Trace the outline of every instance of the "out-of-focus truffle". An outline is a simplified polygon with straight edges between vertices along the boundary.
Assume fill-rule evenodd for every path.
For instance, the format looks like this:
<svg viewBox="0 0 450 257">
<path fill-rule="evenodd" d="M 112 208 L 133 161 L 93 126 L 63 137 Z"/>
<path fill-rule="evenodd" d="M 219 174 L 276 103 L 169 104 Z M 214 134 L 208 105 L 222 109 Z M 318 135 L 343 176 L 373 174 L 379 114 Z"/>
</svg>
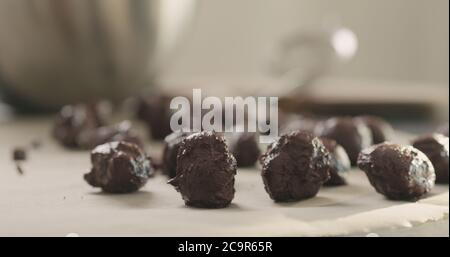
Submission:
<svg viewBox="0 0 450 257">
<path fill-rule="evenodd" d="M 431 134 L 422 136 L 413 141 L 413 146 L 424 153 L 428 157 L 432 163 L 434 167 L 436 175 L 436 183 L 449 183 L 449 138 L 441 134 Z"/>
<path fill-rule="evenodd" d="M 343 147 L 338 144 L 334 140 L 326 138 L 321 138 L 321 140 L 327 150 L 329 151 L 331 159 L 330 164 L 330 179 L 324 183 L 325 186 L 339 186 L 347 184 L 346 180 L 344 177 L 346 172 L 348 172 L 351 168 L 351 166 L 349 158 Z"/>
<path fill-rule="evenodd" d="M 182 141 L 191 133 L 184 132 L 178 131 L 168 135 L 165 139 L 165 143 L 163 153 L 162 161 L 162 165 L 163 173 L 167 175 L 170 178 L 174 178 L 176 175 L 177 159 L 178 151 Z"/>
<path fill-rule="evenodd" d="M 231 152 L 235 158 L 237 162 L 238 167 L 249 167 L 254 166 L 260 157 L 261 153 L 257 139 L 256 133 L 244 132 L 238 132 L 228 136 L 229 147 Z"/>
<path fill-rule="evenodd" d="M 92 149 L 99 145 L 101 145 L 110 142 L 119 141 L 123 141 L 133 143 L 140 147 L 144 147 L 142 141 L 138 136 L 132 129 L 131 123 L 128 121 L 124 121 L 119 124 L 99 127 L 99 128 L 82 131 L 79 135 L 77 140 L 78 142 L 79 148 L 86 149 Z"/>
<path fill-rule="evenodd" d="M 372 143 L 375 144 L 383 143 L 383 142 L 392 140 L 394 132 L 394 131 L 391 125 L 386 121 L 378 117 L 372 116 L 360 116 L 360 117 L 355 118 L 360 120 L 367 125 L 367 126 L 370 130 L 372 134 Z"/>
<path fill-rule="evenodd" d="M 295 131 L 288 134 L 283 135 L 275 142 L 268 147 L 267 152 L 261 157 L 262 171 L 262 176 L 265 188 L 271 198 L 277 202 L 296 201 L 312 197 L 316 195 L 323 184 L 330 178 L 329 172 L 331 159 L 330 155 L 323 144 L 320 139 L 307 132 Z"/>
<path fill-rule="evenodd" d="M 79 141 L 78 141 L 80 133 L 94 129 L 105 125 L 104 119 L 100 110 L 100 106 L 97 104 L 79 104 L 75 105 L 68 105 L 63 107 L 57 116 L 53 129 L 53 135 L 55 139 L 63 145 L 70 148 L 76 148 L 80 147 Z"/>
<path fill-rule="evenodd" d="M 170 125 L 170 121 L 172 113 L 170 106 L 171 97 L 166 95 L 157 95 L 155 96 L 150 96 L 142 98 L 139 103 L 137 116 L 141 120 L 145 122 L 149 129 L 151 137 L 156 140 L 162 140 L 168 135 L 172 132 Z"/>
<path fill-rule="evenodd" d="M 186 205 L 195 207 L 206 208 L 223 208 L 229 205 L 234 197 L 235 190 L 234 187 L 234 178 L 237 166 L 235 158 L 230 153 L 223 137 L 214 132 L 204 131 L 187 136 L 181 143 L 178 153 L 177 162 L 177 172 L 175 177 L 168 182 L 181 194 Z"/>
<path fill-rule="evenodd" d="M 433 187 L 435 183 L 435 172 L 432 164 L 425 154 L 411 146 L 403 146 L 386 142 L 381 144 L 373 146 L 363 150 L 360 154 L 358 160 L 358 167 L 365 172 L 371 184 L 377 192 L 386 196 L 387 198 L 395 200 L 415 200 L 427 194 Z"/>
<path fill-rule="evenodd" d="M 352 165 L 356 165 L 357 160 L 359 152 L 363 149 L 370 146 L 372 143 L 372 136 L 369 128 L 362 121 L 348 117 L 335 117 L 319 123 L 316 127 L 315 132 L 316 135 L 321 137 L 333 139 L 334 140 L 345 149 L 350 159 Z"/>
</svg>

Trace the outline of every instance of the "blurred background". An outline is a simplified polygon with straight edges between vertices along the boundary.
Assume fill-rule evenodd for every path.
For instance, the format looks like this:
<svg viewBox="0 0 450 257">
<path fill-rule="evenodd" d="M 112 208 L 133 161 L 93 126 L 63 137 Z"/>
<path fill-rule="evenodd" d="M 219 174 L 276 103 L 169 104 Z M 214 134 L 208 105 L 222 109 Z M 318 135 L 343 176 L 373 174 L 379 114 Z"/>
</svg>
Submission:
<svg viewBox="0 0 450 257">
<path fill-rule="evenodd" d="M 194 29 L 183 47 L 179 57 L 170 69 L 166 70 L 166 76 L 183 77 L 201 77 L 205 76 L 222 77 L 238 77 L 245 78 L 262 76 L 268 52 L 278 40 L 298 30 L 319 28 L 327 23 L 339 23 L 352 29 L 358 37 L 359 43 L 358 53 L 351 62 L 335 68 L 331 75 L 342 77 L 434 82 L 447 86 L 449 77 L 449 10 L 449 0 L 378 0 L 341 0 L 337 1 L 325 0 L 230 0 L 226 1 L 209 0 L 200 2 Z"/>
<path fill-rule="evenodd" d="M 0 0 L 0 83 L 5 101 L 26 110 L 53 109 L 63 104 L 105 97 L 116 100 L 145 91 L 153 93 L 156 89 L 173 93 L 188 92 L 193 87 L 209 88 L 211 94 L 242 95 L 277 95 L 283 97 L 283 107 L 294 111 L 303 110 L 326 113 L 333 109 L 333 114 L 354 114 L 368 112 L 384 116 L 394 115 L 429 119 L 439 122 L 448 119 L 449 45 L 449 0 L 341 0 L 337 1 L 325 0 L 192 0 L 188 1 L 132 0 L 91 1 L 51 0 Z M 293 42 L 295 51 L 282 54 L 287 42 Z M 349 53 L 347 57 L 337 56 L 336 44 Z M 333 41 L 337 30 L 346 32 L 340 41 Z M 283 66 L 286 58 L 294 59 Z M 47 57 L 43 58 L 35 52 L 44 53 Z"/>
</svg>

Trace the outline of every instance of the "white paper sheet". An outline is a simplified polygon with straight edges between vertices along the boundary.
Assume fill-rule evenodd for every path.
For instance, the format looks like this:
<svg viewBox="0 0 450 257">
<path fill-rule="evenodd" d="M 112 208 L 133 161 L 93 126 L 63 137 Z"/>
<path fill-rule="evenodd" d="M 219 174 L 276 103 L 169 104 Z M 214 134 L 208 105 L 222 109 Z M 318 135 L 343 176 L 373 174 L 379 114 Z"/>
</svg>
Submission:
<svg viewBox="0 0 450 257">
<path fill-rule="evenodd" d="M 152 178 L 140 192 L 124 195 L 109 195 L 89 186 L 81 176 L 90 169 L 89 152 L 69 151 L 60 147 L 50 139 L 50 121 L 37 119 L 36 120 L 16 121 L 0 125 L 0 236 L 23 235 L 64 236 L 72 232 L 82 236 L 93 235 L 200 236 L 322 236 L 349 235 L 367 233 L 380 229 L 409 227 L 435 220 L 448 219 L 448 185 L 436 187 L 426 199 L 413 203 L 386 200 L 383 196 L 377 194 L 369 184 L 363 172 L 354 169 L 348 176 L 349 186 L 323 188 L 315 198 L 295 203 L 281 204 L 274 203 L 264 190 L 262 180 L 258 169 L 239 169 L 236 178 L 236 195 L 230 208 L 213 210 L 186 208 L 180 196 L 171 186 L 166 184 L 166 178 L 161 175 Z M 28 144 L 36 138 L 44 138 L 42 148 L 29 152 L 29 159 L 23 166 L 25 174 L 21 176 L 17 172 L 10 156 L 13 147 Z M 162 145 L 149 143 L 147 148 L 152 154 L 160 153 Z"/>
</svg>

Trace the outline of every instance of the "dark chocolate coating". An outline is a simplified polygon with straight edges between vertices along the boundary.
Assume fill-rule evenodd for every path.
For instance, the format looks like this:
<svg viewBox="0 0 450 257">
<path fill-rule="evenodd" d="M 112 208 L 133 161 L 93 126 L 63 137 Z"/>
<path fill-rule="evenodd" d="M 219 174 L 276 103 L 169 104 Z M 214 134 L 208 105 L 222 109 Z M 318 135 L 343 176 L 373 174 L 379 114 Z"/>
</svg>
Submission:
<svg viewBox="0 0 450 257">
<path fill-rule="evenodd" d="M 438 127 L 437 132 L 444 135 L 448 137 L 449 133 L 449 124 L 447 121 L 447 123 L 442 125 Z"/>
<path fill-rule="evenodd" d="M 432 163 L 434 167 L 436 175 L 436 182 L 449 184 L 449 138 L 441 134 L 431 134 L 422 136 L 413 141 L 413 146 L 424 153 L 428 157 Z"/>
<path fill-rule="evenodd" d="M 391 125 L 386 121 L 378 117 L 372 116 L 360 116 L 362 117 L 358 117 L 355 119 L 359 119 L 364 123 L 365 123 L 370 130 L 372 134 L 372 143 L 375 144 L 383 143 L 383 142 L 392 140 L 393 136 L 393 129 Z"/>
<path fill-rule="evenodd" d="M 104 125 L 104 121 L 102 117 L 96 104 L 79 104 L 77 105 L 72 105 L 64 106 L 61 110 L 57 116 L 53 129 L 53 135 L 56 140 L 66 147 L 73 148 L 80 148 L 78 138 L 81 133 L 95 129 Z"/>
<path fill-rule="evenodd" d="M 165 138 L 165 143 L 163 153 L 162 161 L 162 165 L 163 173 L 167 175 L 169 178 L 173 178 L 176 176 L 177 158 L 178 151 L 179 147 L 180 146 L 183 139 L 187 137 L 190 133 L 181 132 L 180 130 L 169 135 Z"/>
<path fill-rule="evenodd" d="M 235 176 L 237 167 L 235 158 L 230 153 L 223 137 L 214 132 L 204 131 L 187 136 L 182 142 L 179 148 L 177 160 L 177 170 L 175 178 L 171 179 L 168 183 L 174 186 L 177 191 L 181 193 L 183 199 L 188 206 L 203 208 L 223 208 L 229 205 L 234 197 L 235 190 L 234 187 Z"/>
<path fill-rule="evenodd" d="M 423 196 L 431 190 L 435 183 L 435 174 L 433 166 L 429 159 L 419 150 L 411 146 L 403 146 L 386 142 L 378 145 L 373 146 L 363 150 L 360 154 L 358 160 L 358 167 L 365 172 L 371 184 L 378 193 L 382 194 L 388 198 L 394 200 L 416 200 Z"/>
<path fill-rule="evenodd" d="M 156 140 L 162 140 L 168 135 L 172 132 L 170 125 L 170 120 L 172 113 L 170 106 L 171 96 L 159 95 L 157 96 L 151 96 L 141 99 L 139 103 L 137 116 L 141 120 L 145 122 L 149 128 L 151 137 Z"/>
<path fill-rule="evenodd" d="M 134 132 L 131 128 L 131 123 L 128 121 L 124 121 L 116 125 L 105 126 L 94 129 L 84 131 L 80 133 L 77 139 L 78 144 L 79 148 L 84 149 L 92 149 L 99 145 L 101 145 L 109 142 L 122 141 L 128 142 L 136 144 L 140 147 L 144 147 L 142 141 Z"/>
<path fill-rule="evenodd" d="M 257 139 L 256 133 L 245 132 L 241 133 L 233 133 L 233 134 L 228 141 L 230 150 L 237 162 L 238 167 L 253 167 L 260 157 L 261 153 Z"/>
<path fill-rule="evenodd" d="M 25 161 L 27 158 L 27 153 L 25 149 L 21 148 L 18 147 L 18 148 L 13 149 L 12 157 L 13 161 Z"/>
<path fill-rule="evenodd" d="M 349 158 L 343 147 L 338 144 L 334 140 L 325 138 L 320 138 L 323 144 L 330 154 L 331 158 L 330 167 L 330 179 L 323 184 L 326 186 L 337 186 L 346 185 L 347 183 L 343 175 L 350 170 L 351 166 Z"/>
<path fill-rule="evenodd" d="M 359 152 L 363 149 L 370 146 L 372 143 L 372 137 L 371 133 L 369 129 L 364 123 L 357 119 L 354 119 L 350 117 L 342 117 L 338 118 L 332 118 L 325 121 L 319 123 L 316 127 L 315 131 L 316 135 L 321 137 L 333 139 L 334 140 L 345 149 L 350 159 L 352 165 L 355 166 L 356 165 Z"/>
<path fill-rule="evenodd" d="M 279 202 L 296 201 L 313 197 L 317 194 L 320 188 L 330 177 L 329 173 L 331 157 L 325 147 L 320 140 L 311 133 L 299 131 L 295 131 L 288 134 L 283 135 L 275 142 L 268 147 L 267 152 L 261 157 L 262 171 L 262 176 L 266 191 L 274 201 Z"/>
<path fill-rule="evenodd" d="M 84 179 L 93 187 L 100 187 L 104 192 L 113 193 L 126 193 L 135 192 L 145 185 L 150 175 L 153 173 L 149 159 L 141 149 L 136 145 L 132 143 L 122 142 L 111 142 L 96 147 L 91 153 L 91 161 L 93 166 L 90 172 L 84 175 Z"/>
</svg>

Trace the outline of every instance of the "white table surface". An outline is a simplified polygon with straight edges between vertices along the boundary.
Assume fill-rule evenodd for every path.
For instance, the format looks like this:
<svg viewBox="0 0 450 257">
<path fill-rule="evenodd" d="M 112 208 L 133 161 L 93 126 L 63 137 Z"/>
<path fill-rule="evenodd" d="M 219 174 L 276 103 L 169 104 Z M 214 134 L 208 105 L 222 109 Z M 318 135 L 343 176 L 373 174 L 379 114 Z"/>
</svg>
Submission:
<svg viewBox="0 0 450 257">
<path fill-rule="evenodd" d="M 368 234 L 382 236 L 448 236 L 448 185 L 436 187 L 428 199 L 415 203 L 395 202 L 386 200 L 371 188 L 362 172 L 355 170 L 349 176 L 350 185 L 338 188 L 323 188 L 315 198 L 292 204 L 274 204 L 265 193 L 258 169 L 240 169 L 236 178 L 236 196 L 231 207 L 220 210 L 202 210 L 185 207 L 179 194 L 171 187 L 165 183 L 166 178 L 161 175 L 151 179 L 147 185 L 138 193 L 125 195 L 109 195 L 101 193 L 84 182 L 81 176 L 90 169 L 89 152 L 77 151 L 67 151 L 56 144 L 49 136 L 51 120 L 47 118 L 26 118 L 0 123 L 0 210 L 0 235 L 7 236 L 31 235 L 36 236 L 63 236 L 69 233 L 76 233 L 82 235 L 174 235 L 277 236 L 327 235 L 336 236 L 364 236 Z M 12 147 L 28 145 L 33 139 L 43 139 L 43 148 L 29 152 L 29 160 L 24 165 L 25 175 L 18 175 L 11 160 Z M 147 150 L 153 155 L 161 153 L 161 143 L 147 143 Z"/>
</svg>

